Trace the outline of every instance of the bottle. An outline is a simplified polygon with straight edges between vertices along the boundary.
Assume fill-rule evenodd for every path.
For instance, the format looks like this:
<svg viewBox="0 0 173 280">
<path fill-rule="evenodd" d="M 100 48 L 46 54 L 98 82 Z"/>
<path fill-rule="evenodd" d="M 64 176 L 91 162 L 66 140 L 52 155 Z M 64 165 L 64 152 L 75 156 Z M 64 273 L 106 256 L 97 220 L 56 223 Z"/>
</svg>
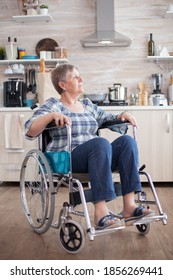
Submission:
<svg viewBox="0 0 173 280">
<path fill-rule="evenodd" d="M 17 38 L 14 38 L 13 47 L 13 57 L 14 55 L 13 59 L 17 59 L 18 57 L 18 51 L 17 42 Z"/>
<path fill-rule="evenodd" d="M 153 36 L 151 32 L 150 34 L 150 38 L 148 42 L 148 56 L 154 56 L 155 54 L 155 44 L 153 40 Z"/>
<path fill-rule="evenodd" d="M 8 41 L 5 46 L 6 54 L 7 61 L 8 60 L 13 60 L 14 56 L 13 58 L 13 42 L 11 41 L 11 37 L 8 37 Z"/>
</svg>

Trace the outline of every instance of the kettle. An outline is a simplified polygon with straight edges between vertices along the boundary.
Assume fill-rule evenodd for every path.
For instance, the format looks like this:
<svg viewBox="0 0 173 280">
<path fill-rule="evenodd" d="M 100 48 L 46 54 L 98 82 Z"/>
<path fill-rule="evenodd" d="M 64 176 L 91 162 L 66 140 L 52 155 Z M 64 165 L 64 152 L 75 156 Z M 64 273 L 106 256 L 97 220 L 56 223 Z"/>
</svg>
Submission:
<svg viewBox="0 0 173 280">
<path fill-rule="evenodd" d="M 116 83 L 112 86 L 114 87 L 109 87 L 109 99 L 110 103 L 112 101 L 123 101 L 127 99 L 127 88 L 122 86 L 121 85 L 120 83 Z"/>
</svg>

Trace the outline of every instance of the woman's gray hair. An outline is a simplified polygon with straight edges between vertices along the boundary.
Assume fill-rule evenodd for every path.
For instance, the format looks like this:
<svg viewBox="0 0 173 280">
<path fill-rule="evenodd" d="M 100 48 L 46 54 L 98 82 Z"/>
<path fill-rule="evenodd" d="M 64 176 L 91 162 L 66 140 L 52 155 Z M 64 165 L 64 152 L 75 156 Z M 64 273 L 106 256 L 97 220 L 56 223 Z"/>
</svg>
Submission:
<svg viewBox="0 0 173 280">
<path fill-rule="evenodd" d="M 61 81 L 66 82 L 66 80 L 68 72 L 72 72 L 74 70 L 72 69 L 77 69 L 77 67 L 71 64 L 66 63 L 62 63 L 52 70 L 51 74 L 51 78 L 53 85 L 56 90 L 60 95 L 62 94 L 64 90 L 59 86 L 59 82 Z"/>
</svg>

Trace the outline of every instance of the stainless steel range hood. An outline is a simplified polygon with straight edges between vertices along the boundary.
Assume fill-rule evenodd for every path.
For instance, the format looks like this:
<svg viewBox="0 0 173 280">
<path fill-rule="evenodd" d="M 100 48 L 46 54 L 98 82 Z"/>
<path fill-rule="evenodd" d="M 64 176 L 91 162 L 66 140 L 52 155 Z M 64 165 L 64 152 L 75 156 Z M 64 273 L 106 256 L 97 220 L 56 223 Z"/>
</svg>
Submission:
<svg viewBox="0 0 173 280">
<path fill-rule="evenodd" d="M 114 0 L 96 0 L 96 32 L 95 32 L 88 36 L 80 40 L 83 47 L 109 47 L 107 46 L 115 47 L 127 47 L 131 45 L 132 40 L 124 35 L 120 34 L 119 32 L 115 31 L 114 24 L 114 20 L 115 16 L 114 15 L 115 11 L 114 4 Z"/>
</svg>

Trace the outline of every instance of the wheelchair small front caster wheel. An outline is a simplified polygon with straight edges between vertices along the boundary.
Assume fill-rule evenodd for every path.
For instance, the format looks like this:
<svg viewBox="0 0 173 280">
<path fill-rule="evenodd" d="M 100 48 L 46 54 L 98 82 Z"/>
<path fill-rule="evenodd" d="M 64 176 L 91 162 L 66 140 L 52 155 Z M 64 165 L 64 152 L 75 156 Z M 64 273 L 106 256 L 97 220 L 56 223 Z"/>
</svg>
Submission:
<svg viewBox="0 0 173 280">
<path fill-rule="evenodd" d="M 85 244 L 85 237 L 83 228 L 76 222 L 72 220 L 68 220 L 70 221 L 66 221 L 64 225 L 63 224 L 59 231 L 59 240 L 63 248 L 69 253 L 74 254 L 79 252 L 84 248 Z"/>
<path fill-rule="evenodd" d="M 148 234 L 148 233 L 150 229 L 150 224 L 138 224 L 140 225 L 136 225 L 137 229 L 138 229 L 139 233 L 144 235 Z"/>
</svg>

